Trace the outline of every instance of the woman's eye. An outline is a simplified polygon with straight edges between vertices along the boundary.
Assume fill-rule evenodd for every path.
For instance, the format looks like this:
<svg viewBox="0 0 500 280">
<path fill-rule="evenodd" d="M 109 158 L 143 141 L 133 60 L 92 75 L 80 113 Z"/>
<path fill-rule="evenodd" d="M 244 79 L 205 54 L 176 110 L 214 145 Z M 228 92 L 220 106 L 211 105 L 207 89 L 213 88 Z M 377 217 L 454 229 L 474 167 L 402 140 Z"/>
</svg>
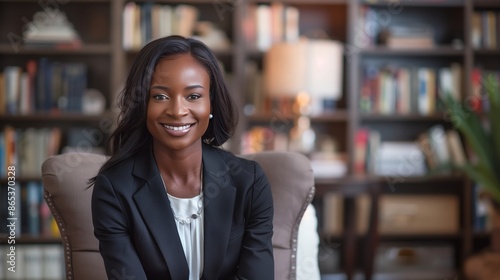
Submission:
<svg viewBox="0 0 500 280">
<path fill-rule="evenodd" d="M 153 97 L 155 100 L 167 100 L 168 98 L 166 95 L 162 94 L 154 94 Z"/>
<path fill-rule="evenodd" d="M 188 96 L 188 100 L 195 100 L 200 98 L 201 96 L 198 94 L 192 94 Z"/>
</svg>

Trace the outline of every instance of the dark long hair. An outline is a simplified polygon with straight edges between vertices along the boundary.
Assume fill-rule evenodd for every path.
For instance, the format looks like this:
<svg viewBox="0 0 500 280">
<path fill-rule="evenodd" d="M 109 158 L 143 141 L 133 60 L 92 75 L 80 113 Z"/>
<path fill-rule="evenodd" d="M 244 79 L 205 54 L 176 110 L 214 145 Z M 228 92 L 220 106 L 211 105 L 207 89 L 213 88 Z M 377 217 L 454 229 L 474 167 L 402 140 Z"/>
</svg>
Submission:
<svg viewBox="0 0 500 280">
<path fill-rule="evenodd" d="M 149 144 L 152 138 L 146 126 L 146 120 L 149 88 L 155 67 L 161 58 L 184 54 L 189 54 L 205 68 L 210 78 L 210 100 L 213 117 L 210 121 L 207 130 L 202 137 L 203 141 L 213 146 L 219 146 L 225 143 L 232 135 L 237 123 L 237 115 L 233 101 L 229 93 L 221 70 L 216 57 L 210 49 L 203 43 L 197 40 L 175 35 L 154 40 L 143 47 L 136 57 L 126 81 L 125 87 L 120 94 L 118 104 L 120 111 L 117 127 L 108 140 L 108 147 L 111 152 L 111 157 L 100 169 L 99 174 L 131 156 L 139 150 Z M 90 180 L 91 186 L 95 181 L 95 177 Z"/>
</svg>

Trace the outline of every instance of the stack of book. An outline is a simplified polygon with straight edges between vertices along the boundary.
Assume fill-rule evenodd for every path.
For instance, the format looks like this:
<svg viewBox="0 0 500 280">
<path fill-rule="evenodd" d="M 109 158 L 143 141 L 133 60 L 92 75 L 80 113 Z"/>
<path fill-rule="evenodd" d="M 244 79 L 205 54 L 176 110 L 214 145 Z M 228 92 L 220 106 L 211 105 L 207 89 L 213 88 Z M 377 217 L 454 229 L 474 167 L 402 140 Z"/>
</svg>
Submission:
<svg viewBox="0 0 500 280">
<path fill-rule="evenodd" d="M 196 7 L 189 5 L 179 5 L 175 6 L 147 3 L 140 5 L 133 2 L 128 2 L 125 6 L 123 12 L 123 48 L 127 50 L 135 50 L 139 49 L 144 45 L 152 40 L 170 35 L 180 35 L 186 37 L 191 37 L 193 33 L 198 17 L 199 12 Z"/>
<path fill-rule="evenodd" d="M 16 66 L 7 66 L 0 74 L 0 114 L 23 115 L 31 114 L 37 112 L 52 112 L 56 111 L 65 112 L 82 112 L 82 99 L 87 87 L 87 65 L 80 63 L 62 63 L 50 60 L 47 58 L 43 57 L 38 60 L 30 59 L 26 65 L 26 72 L 22 67 Z"/>
<path fill-rule="evenodd" d="M 431 48 L 435 46 L 434 37 L 434 31 L 431 27 L 427 26 L 410 26 L 398 25 L 389 27 L 387 31 L 382 32 L 381 36 L 381 40 L 387 47 L 392 48 Z"/>
</svg>

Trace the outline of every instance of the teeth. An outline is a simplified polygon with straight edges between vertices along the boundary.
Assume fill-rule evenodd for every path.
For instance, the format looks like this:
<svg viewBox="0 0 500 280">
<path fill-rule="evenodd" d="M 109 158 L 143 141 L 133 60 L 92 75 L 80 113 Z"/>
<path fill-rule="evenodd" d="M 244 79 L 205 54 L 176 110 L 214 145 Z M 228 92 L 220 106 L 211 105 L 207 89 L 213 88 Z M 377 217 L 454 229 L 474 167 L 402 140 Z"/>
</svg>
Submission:
<svg viewBox="0 0 500 280">
<path fill-rule="evenodd" d="M 190 126 L 191 125 L 179 126 L 174 126 L 164 125 L 165 128 L 172 130 L 185 130 L 189 128 Z"/>
</svg>

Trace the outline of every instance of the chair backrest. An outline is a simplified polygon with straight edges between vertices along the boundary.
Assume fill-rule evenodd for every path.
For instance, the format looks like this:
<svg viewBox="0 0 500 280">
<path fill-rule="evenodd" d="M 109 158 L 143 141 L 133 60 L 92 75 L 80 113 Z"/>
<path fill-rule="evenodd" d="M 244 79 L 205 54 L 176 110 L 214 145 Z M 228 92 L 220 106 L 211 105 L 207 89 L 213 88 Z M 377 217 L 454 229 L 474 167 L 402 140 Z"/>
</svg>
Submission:
<svg viewBox="0 0 500 280">
<path fill-rule="evenodd" d="M 99 169 L 106 160 L 106 156 L 86 153 L 66 153 L 48 158 L 42 165 L 42 177 L 44 188 L 44 197 L 59 227 L 63 244 L 66 275 L 66 279 L 84 280 L 89 279 L 107 279 L 103 261 L 99 251 L 99 244 L 93 233 L 93 228 L 91 212 L 91 202 L 92 190 L 89 186 L 88 180 L 97 174 Z"/>
<path fill-rule="evenodd" d="M 275 280 L 289 279 L 295 280 L 297 268 L 297 246 L 299 225 L 305 210 L 312 200 L 314 195 L 314 178 L 309 159 L 303 155 L 297 153 L 287 152 L 262 152 L 257 154 L 243 155 L 242 157 L 254 160 L 260 164 L 271 186 L 274 206 L 274 214 L 273 227 L 274 231 L 272 243 L 275 262 Z"/>
<path fill-rule="evenodd" d="M 66 153 L 48 158 L 42 165 L 42 176 L 44 188 L 44 196 L 56 220 L 59 227 L 64 248 L 66 279 L 84 280 L 89 279 L 107 279 L 97 240 L 94 236 L 91 213 L 91 201 L 92 189 L 88 187 L 88 179 L 96 175 L 100 167 L 107 158 L 102 155 L 83 153 Z M 314 193 L 314 181 L 311 167 L 308 159 L 303 155 L 287 152 L 265 152 L 241 156 L 256 161 L 262 166 L 272 188 L 273 198 L 275 211 L 274 222 L 273 248 L 275 260 L 275 279 L 296 279 L 297 238 L 300 221 L 307 206 L 312 200 Z"/>
</svg>

